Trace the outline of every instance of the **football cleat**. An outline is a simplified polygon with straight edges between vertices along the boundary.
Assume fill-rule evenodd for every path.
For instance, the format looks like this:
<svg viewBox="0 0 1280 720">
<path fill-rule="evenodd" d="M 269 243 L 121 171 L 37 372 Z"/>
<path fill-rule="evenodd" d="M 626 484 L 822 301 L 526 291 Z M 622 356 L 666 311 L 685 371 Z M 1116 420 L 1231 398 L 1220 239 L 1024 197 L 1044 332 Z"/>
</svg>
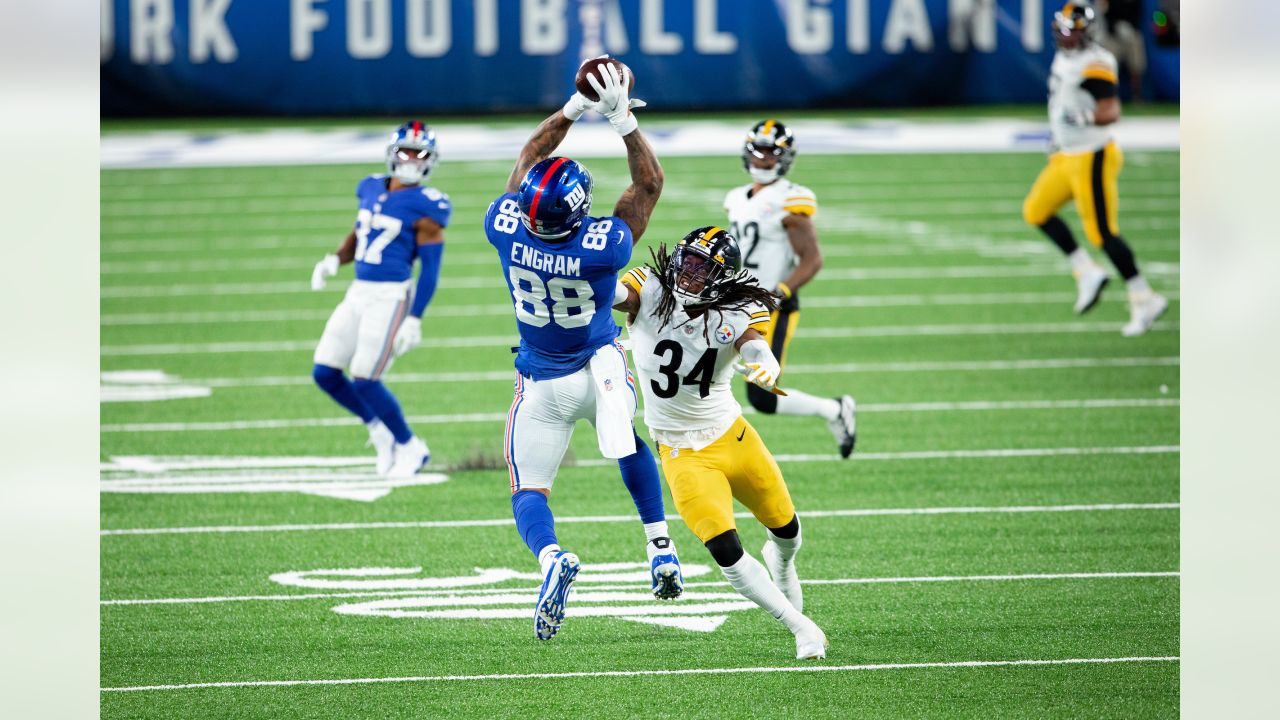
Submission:
<svg viewBox="0 0 1280 720">
<path fill-rule="evenodd" d="M 367 444 L 375 448 L 376 458 L 375 465 L 377 473 L 384 476 L 388 474 L 393 464 L 395 441 L 394 437 L 381 421 L 375 420 L 369 427 L 369 440 Z"/>
<path fill-rule="evenodd" d="M 555 636 L 563 622 L 568 596 L 581 566 L 578 557 L 570 552 L 560 551 L 555 554 L 546 570 L 535 608 L 534 617 L 535 636 L 541 640 L 548 640 Z"/>
<path fill-rule="evenodd" d="M 837 399 L 840 405 L 839 415 L 834 419 L 828 421 L 828 427 L 839 446 L 840 453 L 842 458 L 848 458 L 854 450 L 856 443 L 856 402 L 851 396 L 845 395 Z"/>
<path fill-rule="evenodd" d="M 1109 275 L 1100 266 L 1093 265 L 1088 269 L 1075 274 L 1078 292 L 1077 298 L 1074 308 L 1075 313 L 1081 315 L 1094 308 L 1100 299 L 1103 291 L 1110 281 Z"/>
<path fill-rule="evenodd" d="M 777 545 L 770 538 L 762 548 L 762 555 L 766 566 L 775 584 L 795 609 L 803 612 L 803 595 L 800 581 L 795 569 L 794 561 L 784 561 Z"/>
<path fill-rule="evenodd" d="M 1130 296 L 1130 302 L 1131 320 L 1122 328 L 1122 334 L 1126 337 L 1140 336 L 1150 330 L 1154 323 L 1168 309 L 1168 301 L 1162 296 L 1152 291 L 1148 291 L 1143 293 Z"/>
<path fill-rule="evenodd" d="M 681 567 L 674 546 L 669 538 L 664 537 L 655 539 L 648 543 L 650 556 L 651 570 L 651 589 L 655 597 L 660 600 L 670 600 L 679 597 L 683 590 L 683 579 Z"/>
<path fill-rule="evenodd" d="M 411 477 L 422 469 L 430 461 L 430 455 L 428 447 L 425 442 L 416 436 L 405 443 L 395 445 L 394 452 L 394 460 L 388 472 L 386 477 L 399 478 Z"/>
<path fill-rule="evenodd" d="M 829 643 L 823 631 L 810 619 L 804 616 L 805 627 L 799 631 L 795 633 L 796 651 L 796 659 L 800 660 L 809 659 L 825 659 Z"/>
</svg>

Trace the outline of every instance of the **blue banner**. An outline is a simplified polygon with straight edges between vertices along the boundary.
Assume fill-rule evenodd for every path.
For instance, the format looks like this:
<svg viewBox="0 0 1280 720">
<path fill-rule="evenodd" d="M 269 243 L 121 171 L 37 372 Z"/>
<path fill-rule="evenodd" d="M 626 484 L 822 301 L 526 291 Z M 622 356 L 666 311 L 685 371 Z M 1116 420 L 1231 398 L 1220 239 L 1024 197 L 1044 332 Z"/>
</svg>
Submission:
<svg viewBox="0 0 1280 720">
<path fill-rule="evenodd" d="M 580 59 L 607 51 L 630 65 L 636 77 L 636 94 L 657 109 L 702 109 L 895 106 L 1043 101 L 1053 49 L 1047 26 L 1060 1 L 1045 0 L 102 0 L 101 97 L 103 115 L 164 114 L 315 114 L 483 112 L 541 109 L 559 106 L 572 91 L 572 79 Z M 1178 99 L 1177 51 L 1147 43 L 1153 75 L 1147 97 Z"/>
</svg>

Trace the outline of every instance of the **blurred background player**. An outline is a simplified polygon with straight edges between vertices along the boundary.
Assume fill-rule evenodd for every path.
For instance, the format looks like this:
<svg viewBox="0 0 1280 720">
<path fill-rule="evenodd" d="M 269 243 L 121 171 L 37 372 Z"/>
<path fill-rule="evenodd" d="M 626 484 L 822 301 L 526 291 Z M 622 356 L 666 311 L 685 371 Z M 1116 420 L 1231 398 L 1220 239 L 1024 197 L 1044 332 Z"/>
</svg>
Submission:
<svg viewBox="0 0 1280 720">
<path fill-rule="evenodd" d="M 800 523 L 778 465 L 744 415 L 730 388 L 735 361 L 740 354 L 749 383 L 772 395 L 781 367 L 762 336 L 777 299 L 742 268 L 742 252 L 733 236 L 720 227 L 702 227 L 687 234 L 668 257 L 665 245 L 654 255 L 653 271 L 636 267 L 622 279 L 627 291 L 617 308 L 627 312 L 634 353 L 645 398 L 645 421 L 658 445 L 666 479 L 681 517 L 707 548 L 734 589 L 774 616 L 794 634 L 797 659 L 824 658 L 828 641 L 819 627 L 803 614 L 803 596 L 793 560 L 801 544 Z M 733 499 L 741 501 L 768 530 L 762 552 L 769 569 L 744 551 L 735 526 Z"/>
<path fill-rule="evenodd" d="M 1141 101 L 1143 79 L 1147 65 L 1145 42 L 1142 30 L 1143 0 L 1100 0 L 1097 9 L 1101 11 L 1100 28 L 1101 44 L 1118 59 L 1121 67 L 1127 72 L 1130 91 L 1130 102 Z"/>
<path fill-rule="evenodd" d="M 1139 271 L 1133 253 L 1118 231 L 1118 178 L 1124 158 L 1110 128 L 1120 117 L 1115 58 L 1094 40 L 1096 13 L 1088 3 L 1075 0 L 1067 2 L 1052 20 L 1052 33 L 1058 48 L 1051 66 L 1048 108 L 1053 147 L 1047 166 L 1042 170 L 1024 201 L 1023 216 L 1027 223 L 1038 227 L 1069 257 L 1079 292 L 1074 310 L 1080 315 L 1095 307 L 1110 277 L 1077 243 L 1068 226 L 1056 213 L 1069 200 L 1073 198 L 1089 242 L 1103 250 L 1128 286 L 1131 319 L 1121 330 L 1126 337 L 1145 334 L 1168 306 L 1167 299 L 1154 292 Z"/>
<path fill-rule="evenodd" d="M 799 290 L 813 278 L 823 266 L 813 217 L 817 210 L 815 193 L 785 177 L 795 158 L 795 139 L 791 130 L 777 120 L 767 119 L 752 126 L 742 151 L 742 163 L 753 181 L 730 191 L 724 201 L 732 234 L 741 241 L 744 267 L 756 277 L 763 288 L 772 289 L 780 301 L 763 333 L 769 340 L 773 354 L 785 368 L 787 349 L 800 319 Z M 824 399 L 791 388 L 783 398 L 748 383 L 747 399 L 759 413 L 816 416 L 825 419 L 844 459 L 853 452 L 856 442 L 856 404 L 851 395 Z"/>
<path fill-rule="evenodd" d="M 564 619 L 566 599 L 580 567 L 577 555 L 560 549 L 548 501 L 554 479 L 579 418 L 594 424 L 603 456 L 616 459 L 644 526 L 654 595 L 662 600 L 679 596 L 683 580 L 667 526 L 656 462 L 647 445 L 636 436 L 633 425 L 637 397 L 612 314 L 620 270 L 629 262 L 634 245 L 644 232 L 663 185 L 662 169 L 630 109 L 644 104 L 628 97 L 629 70 L 620 75 L 614 65 L 605 63 L 590 81 L 601 99 L 593 104 L 579 93 L 538 126 L 520 154 L 503 195 L 494 200 L 485 216 L 485 234 L 497 251 L 512 296 L 521 341 L 516 359 L 515 395 L 508 417 L 504 450 L 510 474 L 513 513 L 518 531 L 541 565 L 544 580 L 534 612 L 535 636 L 546 641 L 555 635 Z M 591 217 L 592 179 L 585 167 L 567 158 L 549 156 L 588 107 L 604 115 L 625 143 L 632 178 L 609 217 Z"/>
<path fill-rule="evenodd" d="M 388 174 L 369 175 L 357 184 L 358 213 L 355 226 L 336 251 L 316 264 L 312 277 L 312 289 L 321 290 L 341 265 L 354 261 L 356 278 L 328 321 L 314 355 L 313 376 L 317 385 L 339 403 L 366 423 L 379 474 L 403 478 L 415 474 L 430 460 L 427 444 L 411 432 L 397 399 L 380 380 L 395 359 L 421 343 L 421 317 L 436 288 L 451 209 L 448 196 L 424 184 L 438 158 L 436 134 L 421 121 L 409 121 L 395 131 L 386 152 Z M 415 289 L 411 275 L 415 257 L 422 261 Z M 353 381 L 343 374 L 349 368 Z"/>
</svg>

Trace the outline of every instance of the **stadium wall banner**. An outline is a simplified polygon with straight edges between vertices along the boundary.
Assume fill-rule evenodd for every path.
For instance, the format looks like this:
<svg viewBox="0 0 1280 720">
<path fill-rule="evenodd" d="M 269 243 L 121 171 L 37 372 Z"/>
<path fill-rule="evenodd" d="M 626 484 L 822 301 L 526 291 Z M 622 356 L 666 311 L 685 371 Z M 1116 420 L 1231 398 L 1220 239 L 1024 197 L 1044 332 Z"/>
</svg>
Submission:
<svg viewBox="0 0 1280 720">
<path fill-rule="evenodd" d="M 1052 47 L 1047 23 L 1061 2 L 1048 0 L 101 0 L 101 99 L 103 115 L 162 114 L 309 114 L 439 112 L 497 112 L 557 107 L 571 91 L 573 75 L 581 59 L 607 52 L 629 64 L 637 78 L 636 94 L 660 109 L 893 106 L 1044 101 Z M 1157 66 L 1177 68 L 1177 50 L 1147 44 Z M 1177 78 L 1157 84 L 1160 99 L 1178 99 Z"/>
</svg>

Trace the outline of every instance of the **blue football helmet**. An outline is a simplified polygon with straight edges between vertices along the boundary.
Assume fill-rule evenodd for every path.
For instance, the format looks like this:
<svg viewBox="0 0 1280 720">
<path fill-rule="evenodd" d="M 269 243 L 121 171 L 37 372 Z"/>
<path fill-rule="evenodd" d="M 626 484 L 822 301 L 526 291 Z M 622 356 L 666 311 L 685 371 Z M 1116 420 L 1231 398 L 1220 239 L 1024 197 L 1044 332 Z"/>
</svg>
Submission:
<svg viewBox="0 0 1280 720">
<path fill-rule="evenodd" d="M 395 130 L 386 151 L 386 159 L 388 171 L 391 176 L 407 184 L 418 184 L 425 181 L 438 159 L 436 132 L 420 121 L 410 120 Z"/>
<path fill-rule="evenodd" d="M 592 177 L 584 166 L 568 158 L 551 157 L 534 164 L 525 175 L 517 191 L 517 200 L 523 224 L 528 232 L 544 240 L 556 240 L 564 238 L 574 231 L 589 213 L 592 200 Z"/>
</svg>

